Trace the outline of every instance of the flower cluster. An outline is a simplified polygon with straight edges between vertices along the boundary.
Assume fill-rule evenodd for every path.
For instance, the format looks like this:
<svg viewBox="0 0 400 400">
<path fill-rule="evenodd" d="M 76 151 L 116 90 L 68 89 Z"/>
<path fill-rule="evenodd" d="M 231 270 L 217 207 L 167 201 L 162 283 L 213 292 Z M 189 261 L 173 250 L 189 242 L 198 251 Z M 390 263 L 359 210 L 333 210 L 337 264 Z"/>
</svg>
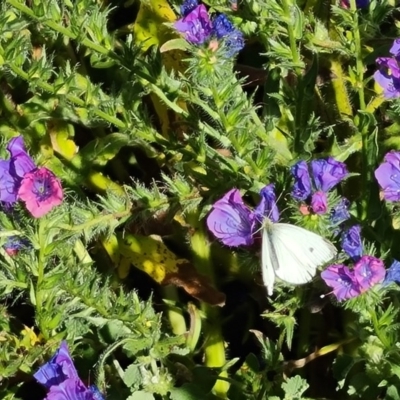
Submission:
<svg viewBox="0 0 400 400">
<path fill-rule="evenodd" d="M 206 7 L 202 4 L 199 6 L 197 0 L 186 0 L 181 7 L 181 13 L 183 17 L 174 24 L 175 29 L 184 35 L 186 40 L 191 43 L 200 45 L 213 38 L 220 40 L 223 39 L 227 50 L 227 56 L 232 57 L 244 47 L 244 43 L 243 34 L 238 30 L 234 26 L 228 19 L 226 15 L 220 14 L 211 20 Z"/>
<path fill-rule="evenodd" d="M 276 203 L 276 198 L 274 190 L 274 185 L 270 184 L 261 189 L 260 194 L 261 198 L 260 202 L 256 208 L 252 210 L 246 205 L 245 205 L 238 189 L 232 189 L 213 205 L 213 209 L 207 218 L 207 224 L 208 228 L 220 241 L 226 245 L 235 247 L 242 245 L 248 246 L 253 244 L 254 240 L 254 236 L 265 217 L 268 217 L 271 221 L 276 222 L 279 220 L 279 212 Z"/>
<path fill-rule="evenodd" d="M 63 341 L 53 357 L 34 374 L 36 380 L 48 389 L 46 400 L 74 399 L 79 400 L 105 400 L 97 388 L 93 385 L 88 388 L 86 387 L 79 377 L 68 350 L 67 342 Z"/>
<path fill-rule="evenodd" d="M 380 57 L 375 60 L 378 66 L 378 70 L 375 72 L 374 77 L 375 81 L 383 88 L 383 93 L 384 97 L 389 99 L 399 97 L 400 95 L 400 68 L 399 64 L 400 58 L 400 39 L 396 39 L 393 44 L 389 51 L 393 55 L 390 57 Z"/>
<path fill-rule="evenodd" d="M 350 257 L 355 263 L 353 269 L 350 269 L 346 266 L 342 264 L 335 264 L 329 266 L 320 274 L 325 283 L 333 289 L 333 293 L 339 301 L 352 298 L 357 296 L 384 280 L 386 273 L 383 261 L 375 257 L 367 255 L 363 255 L 363 250 L 361 236 L 361 227 L 357 224 L 342 234 L 342 248 Z"/>
<path fill-rule="evenodd" d="M 314 214 L 325 214 L 328 210 L 328 201 L 327 194 L 332 189 L 341 181 L 348 176 L 348 171 L 344 163 L 338 161 L 331 157 L 327 159 L 322 159 L 312 160 L 309 165 L 306 161 L 300 161 L 291 167 L 291 172 L 294 178 L 294 183 L 292 191 L 292 197 L 298 201 L 305 201 L 303 214 L 307 213 L 310 208 Z M 348 210 L 349 203 L 347 199 L 342 199 L 331 212 L 331 218 L 334 225 L 338 225 L 350 217 Z"/>
<path fill-rule="evenodd" d="M 51 171 L 43 167 L 37 167 L 32 159 L 26 151 L 22 135 L 10 140 L 6 148 L 10 154 L 10 158 L 5 160 L 0 160 L 0 202 L 3 202 L 7 208 L 11 208 L 16 202 L 20 200 L 24 202 L 26 207 L 33 217 L 38 218 L 46 214 L 53 208 L 61 203 L 63 198 L 63 193 L 60 181 L 56 177 Z"/>
</svg>

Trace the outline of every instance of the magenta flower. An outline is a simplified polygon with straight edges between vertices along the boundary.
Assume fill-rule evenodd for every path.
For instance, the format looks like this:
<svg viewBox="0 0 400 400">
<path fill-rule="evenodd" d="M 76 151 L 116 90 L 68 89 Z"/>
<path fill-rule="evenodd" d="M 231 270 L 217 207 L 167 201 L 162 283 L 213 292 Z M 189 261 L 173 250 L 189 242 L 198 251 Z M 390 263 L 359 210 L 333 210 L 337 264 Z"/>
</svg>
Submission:
<svg viewBox="0 0 400 400">
<path fill-rule="evenodd" d="M 47 400 L 104 400 L 103 396 L 94 385 L 88 388 L 83 383 L 80 379 L 69 353 L 67 343 L 63 341 L 53 357 L 34 374 L 36 380 L 48 389 Z"/>
<path fill-rule="evenodd" d="M 363 249 L 361 237 L 361 225 L 355 225 L 342 233 L 342 241 L 341 245 L 343 249 L 353 260 L 357 260 L 361 257 L 363 253 Z"/>
<path fill-rule="evenodd" d="M 326 213 L 328 208 L 327 201 L 327 197 L 325 193 L 321 191 L 317 191 L 312 195 L 311 200 L 311 207 L 314 213 L 317 214 L 324 214 Z"/>
<path fill-rule="evenodd" d="M 60 181 L 51 171 L 43 167 L 34 170 L 25 174 L 18 190 L 18 199 L 22 200 L 33 217 L 38 218 L 46 214 L 56 206 L 62 203 L 63 197 L 63 192 Z"/>
<path fill-rule="evenodd" d="M 375 172 L 375 176 L 383 192 L 383 197 L 388 201 L 400 201 L 400 152 L 396 151 L 391 151 L 385 155 L 383 163 L 377 168 Z"/>
<path fill-rule="evenodd" d="M 355 276 L 354 272 L 347 267 L 339 264 L 340 265 L 331 265 L 327 268 L 321 273 L 321 277 L 329 287 L 333 289 L 333 293 L 339 301 L 349 299 L 358 296 L 361 292 L 361 288 Z"/>
<path fill-rule="evenodd" d="M 355 278 L 360 286 L 360 287 L 363 292 L 367 290 L 378 283 L 382 282 L 384 280 L 386 272 L 383 261 L 377 258 L 370 256 L 365 255 L 354 265 L 354 272 Z"/>
<path fill-rule="evenodd" d="M 294 164 L 291 168 L 291 172 L 295 180 L 292 191 L 292 197 L 296 200 L 300 201 L 305 200 L 311 195 L 312 185 L 307 162 L 302 160 Z"/>
<path fill-rule="evenodd" d="M 384 92 L 384 97 L 389 99 L 399 97 L 400 95 L 400 69 L 399 65 L 400 57 L 400 39 L 396 39 L 393 43 L 392 47 L 389 51 L 392 55 L 392 57 L 380 57 L 375 60 L 378 65 L 378 70 L 375 72 L 374 77 L 375 81 L 383 88 Z"/>
<path fill-rule="evenodd" d="M 238 189 L 232 189 L 213 205 L 213 209 L 207 218 L 207 225 L 209 230 L 223 243 L 228 246 L 252 245 L 253 241 L 253 236 L 255 229 L 256 222 L 254 213 L 245 205 Z"/>
<path fill-rule="evenodd" d="M 328 192 L 348 175 L 348 171 L 345 164 L 336 160 L 332 157 L 328 157 L 328 159 L 320 159 L 311 161 L 311 167 L 316 188 L 324 192 Z"/>
<path fill-rule="evenodd" d="M 36 168 L 35 164 L 31 158 L 27 153 L 25 149 L 23 138 L 22 136 L 18 136 L 11 139 L 7 146 L 7 149 L 11 157 L 7 160 L 0 160 L 0 201 L 11 204 L 15 203 L 17 200 L 18 189 L 25 174 Z"/>
<path fill-rule="evenodd" d="M 204 5 L 199 5 L 190 12 L 184 17 L 175 22 L 174 26 L 177 31 L 184 34 L 187 41 L 196 44 L 201 44 L 210 38 L 213 29 L 211 21 L 207 10 Z"/>
</svg>

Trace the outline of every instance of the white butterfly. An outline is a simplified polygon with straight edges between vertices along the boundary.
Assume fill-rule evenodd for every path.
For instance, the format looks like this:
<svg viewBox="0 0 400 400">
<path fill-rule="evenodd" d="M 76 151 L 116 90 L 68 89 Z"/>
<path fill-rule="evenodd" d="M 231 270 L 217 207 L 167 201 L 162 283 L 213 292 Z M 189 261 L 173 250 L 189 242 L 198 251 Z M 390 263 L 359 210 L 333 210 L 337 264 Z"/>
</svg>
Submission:
<svg viewBox="0 0 400 400">
<path fill-rule="evenodd" d="M 307 283 L 314 277 L 317 267 L 328 262 L 337 254 L 337 250 L 332 243 L 317 234 L 303 228 L 293 225 L 285 223 L 274 223 L 266 218 L 263 224 L 262 243 L 262 277 L 269 296 L 273 294 L 273 288 L 276 277 L 287 283 L 296 285 Z"/>
</svg>

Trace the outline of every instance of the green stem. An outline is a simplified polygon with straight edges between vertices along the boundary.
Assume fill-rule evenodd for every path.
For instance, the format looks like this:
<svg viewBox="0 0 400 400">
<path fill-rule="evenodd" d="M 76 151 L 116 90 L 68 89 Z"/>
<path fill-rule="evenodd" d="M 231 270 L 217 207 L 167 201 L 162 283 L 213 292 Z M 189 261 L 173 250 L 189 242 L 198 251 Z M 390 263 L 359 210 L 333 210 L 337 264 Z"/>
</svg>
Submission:
<svg viewBox="0 0 400 400">
<path fill-rule="evenodd" d="M 78 225 L 70 225 L 64 224 L 60 225 L 60 228 L 63 229 L 70 231 L 81 231 L 91 227 L 105 222 L 111 220 L 116 219 L 120 219 L 129 216 L 131 212 L 130 210 L 126 210 L 122 212 L 121 212 L 104 215 L 101 215 L 86 222 Z"/>
<path fill-rule="evenodd" d="M 187 330 L 186 323 L 183 313 L 181 309 L 174 305 L 177 302 L 179 301 L 179 296 L 177 288 L 174 286 L 168 285 L 170 286 L 163 286 L 162 288 L 163 298 L 168 300 L 166 313 L 173 333 L 176 335 L 180 335 L 184 334 Z M 169 304 L 173 302 L 174 304 Z"/>
<path fill-rule="evenodd" d="M 290 4 L 288 0 L 282 0 L 282 7 L 284 12 L 287 19 L 286 23 L 288 32 L 289 42 L 294 64 L 295 65 L 294 70 L 297 76 L 301 76 L 303 70 L 299 67 L 301 58 L 298 50 L 295 32 L 293 28 L 293 24 L 291 22 L 292 17 L 291 16 Z"/>
<path fill-rule="evenodd" d="M 204 346 L 205 358 L 205 366 L 212 368 L 222 368 L 226 362 L 224 342 L 220 322 L 220 314 L 218 308 L 214 307 L 202 302 L 201 307 L 206 319 L 204 326 L 205 342 Z M 200 222 L 199 213 L 195 212 L 188 215 L 187 219 L 189 223 L 195 230 L 191 238 L 191 246 L 194 258 L 194 262 L 198 272 L 208 277 L 214 284 L 215 278 L 211 258 L 211 250 L 202 222 Z M 222 398 L 227 398 L 227 393 L 229 389 L 229 383 L 218 379 L 213 389 L 216 395 Z M 220 378 L 227 378 L 227 374 L 225 371 L 220 374 Z"/>
<path fill-rule="evenodd" d="M 353 13 L 354 28 L 353 33 L 354 37 L 354 41 L 356 52 L 356 62 L 357 84 L 357 89 L 359 97 L 359 105 L 361 110 L 365 110 L 366 106 L 365 100 L 364 85 L 364 66 L 363 62 L 362 51 L 361 38 L 359 28 L 359 17 L 356 2 L 356 0 L 350 0 L 350 9 Z"/>
</svg>

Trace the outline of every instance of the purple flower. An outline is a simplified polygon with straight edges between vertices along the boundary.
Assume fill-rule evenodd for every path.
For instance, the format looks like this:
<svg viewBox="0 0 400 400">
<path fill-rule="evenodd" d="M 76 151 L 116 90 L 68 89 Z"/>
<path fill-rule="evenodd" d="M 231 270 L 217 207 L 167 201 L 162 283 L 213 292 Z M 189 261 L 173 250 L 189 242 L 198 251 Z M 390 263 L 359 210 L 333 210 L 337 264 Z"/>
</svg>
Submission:
<svg viewBox="0 0 400 400">
<path fill-rule="evenodd" d="M 399 65 L 400 57 L 400 39 L 396 39 L 393 44 L 389 51 L 392 55 L 392 57 L 380 57 L 375 60 L 378 65 L 378 70 L 375 72 L 374 77 L 375 81 L 384 89 L 384 97 L 389 98 L 394 98 L 400 96 L 400 69 Z"/>
<path fill-rule="evenodd" d="M 31 158 L 27 153 L 25 149 L 23 138 L 22 136 L 17 136 L 10 140 L 7 146 L 7 149 L 11 157 L 7 160 L 0 160 L 0 201 L 12 204 L 17 201 L 17 193 L 23 177 L 29 172 L 36 168 L 35 164 Z"/>
<path fill-rule="evenodd" d="M 316 188 L 325 192 L 327 192 L 335 186 L 348 175 L 348 171 L 345 164 L 336 160 L 332 157 L 328 157 L 328 159 L 320 159 L 311 161 L 311 167 Z"/>
<path fill-rule="evenodd" d="M 35 379 L 40 383 L 45 386 L 48 391 L 47 400 L 104 400 L 102 396 L 95 386 L 87 388 L 80 379 L 74 365 L 69 353 L 67 343 L 63 341 L 53 357 L 34 374 Z"/>
<path fill-rule="evenodd" d="M 311 207 L 314 213 L 317 214 L 325 214 L 327 211 L 328 206 L 327 205 L 327 197 L 325 193 L 321 191 L 317 191 L 312 195 L 311 202 Z"/>
<path fill-rule="evenodd" d="M 310 196 L 311 192 L 311 188 L 312 186 L 307 163 L 302 160 L 294 164 L 291 168 L 291 172 L 295 179 L 295 182 L 292 191 L 292 197 L 296 200 L 300 201 L 305 200 Z"/>
<path fill-rule="evenodd" d="M 350 271 L 348 267 L 338 264 L 340 265 L 331 265 L 327 268 L 321 273 L 321 277 L 329 287 L 333 288 L 333 293 L 339 301 L 352 298 L 357 296 L 361 293 L 361 289 L 358 282 L 355 278 L 353 271 Z"/>
<path fill-rule="evenodd" d="M 58 385 L 67 379 L 72 378 L 78 378 L 78 375 L 72 360 L 70 356 L 67 344 L 65 341 L 63 341 L 53 357 L 34 374 L 34 378 L 48 389 L 52 386 Z"/>
<path fill-rule="evenodd" d="M 355 277 L 363 292 L 367 290 L 378 283 L 382 282 L 385 276 L 386 271 L 384 265 L 383 261 L 377 258 L 370 256 L 365 255 L 354 265 L 354 273 Z"/>
<path fill-rule="evenodd" d="M 206 7 L 202 4 L 193 9 L 189 14 L 175 22 L 174 26 L 177 31 L 184 34 L 187 41 L 196 44 L 201 44 L 211 37 L 213 27 Z"/>
<path fill-rule="evenodd" d="M 198 6 L 198 0 L 185 0 L 183 4 L 181 5 L 180 10 L 181 15 L 184 17 L 186 16 Z"/>
<path fill-rule="evenodd" d="M 259 204 L 254 211 L 254 213 L 259 222 L 262 223 L 266 216 L 268 218 L 273 222 L 278 222 L 279 218 L 279 211 L 276 202 L 276 198 L 274 188 L 274 184 L 271 184 L 264 187 L 260 192 L 261 200 Z"/>
<path fill-rule="evenodd" d="M 400 201 L 400 152 L 396 151 L 391 151 L 385 155 L 383 163 L 377 168 L 375 172 L 375 176 L 379 184 L 383 191 L 383 197 L 388 201 Z"/>
<path fill-rule="evenodd" d="M 341 244 L 343 249 L 349 256 L 355 260 L 358 260 L 362 255 L 363 251 L 361 239 L 361 225 L 354 225 L 346 231 L 342 233 L 342 242 Z"/>
<path fill-rule="evenodd" d="M 213 209 L 207 218 L 207 225 L 209 230 L 226 245 L 231 246 L 250 245 L 254 242 L 253 237 L 256 222 L 255 215 L 243 202 L 242 198 L 238 189 L 232 189 L 213 205 Z"/>
<path fill-rule="evenodd" d="M 386 275 L 382 285 L 386 286 L 393 282 L 400 282 L 400 262 L 396 260 L 394 260 L 390 268 L 386 271 Z"/>
<path fill-rule="evenodd" d="M 342 198 L 339 202 L 331 211 L 330 219 L 331 223 L 335 226 L 339 225 L 350 218 L 350 214 L 348 210 L 348 207 L 350 203 L 348 199 L 344 198 Z"/>
</svg>

